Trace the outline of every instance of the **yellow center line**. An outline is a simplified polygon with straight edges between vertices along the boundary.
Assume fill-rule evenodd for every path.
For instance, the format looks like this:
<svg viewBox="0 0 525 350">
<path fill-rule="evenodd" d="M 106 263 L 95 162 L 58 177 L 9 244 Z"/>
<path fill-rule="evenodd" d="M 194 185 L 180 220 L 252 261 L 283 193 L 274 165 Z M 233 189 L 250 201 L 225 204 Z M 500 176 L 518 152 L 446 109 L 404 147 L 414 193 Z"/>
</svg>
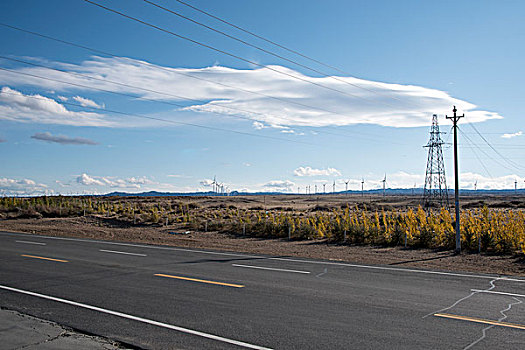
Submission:
<svg viewBox="0 0 525 350">
<path fill-rule="evenodd" d="M 465 316 L 456 315 L 444 313 L 437 313 L 433 316 L 448 318 L 461 320 L 473 322 L 498 326 L 513 328 L 525 330 L 525 325 L 511 323 L 499 321 L 483 319 L 481 318 Z"/>
<path fill-rule="evenodd" d="M 50 258 L 37 256 L 29 255 L 22 254 L 21 256 L 26 257 L 38 259 L 54 261 L 58 262 L 62 262 L 65 263 L 69 261 L 65 260 Z"/>
<path fill-rule="evenodd" d="M 210 284 L 219 285 L 237 288 L 243 288 L 246 286 L 242 285 L 234 284 L 221 282 L 205 280 L 186 277 L 170 275 L 162 274 L 155 274 L 155 276 L 184 280 L 197 282 Z"/>
</svg>

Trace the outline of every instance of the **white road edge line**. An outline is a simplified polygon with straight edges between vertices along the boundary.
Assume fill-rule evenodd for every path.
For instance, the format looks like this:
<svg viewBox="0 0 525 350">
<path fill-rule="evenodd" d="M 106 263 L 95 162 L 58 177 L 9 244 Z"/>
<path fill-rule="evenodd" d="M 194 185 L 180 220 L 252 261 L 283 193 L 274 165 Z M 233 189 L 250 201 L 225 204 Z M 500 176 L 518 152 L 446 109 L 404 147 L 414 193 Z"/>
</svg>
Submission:
<svg viewBox="0 0 525 350">
<path fill-rule="evenodd" d="M 273 268 L 257 266 L 247 265 L 236 264 L 232 264 L 232 266 L 239 267 L 257 269 L 268 270 L 275 271 L 288 272 L 305 274 L 309 274 L 312 272 L 306 271 L 293 270 L 287 269 Z"/>
<path fill-rule="evenodd" d="M 518 279 L 503 277 L 483 275 L 478 275 L 464 274 L 448 272 L 444 272 L 428 270 L 424 270 L 408 269 L 391 267 L 379 266 L 364 265 L 345 263 L 330 262 L 320 261 L 311 261 L 288 258 L 283 258 L 269 257 L 268 260 L 275 260 L 291 262 L 298 262 L 315 264 L 330 265 L 335 266 L 350 267 L 370 269 L 392 271 L 404 272 L 417 273 L 430 274 L 451 276 L 460 277 L 476 278 L 485 279 L 495 279 L 497 278 L 501 280 L 517 282 L 525 282 L 525 279 Z"/>
<path fill-rule="evenodd" d="M 46 243 L 37 242 L 27 241 L 23 241 L 17 240 L 14 242 L 21 243 L 29 244 L 40 245 L 46 245 Z"/>
<path fill-rule="evenodd" d="M 292 262 L 316 264 L 360 268 L 382 270 L 415 273 L 429 274 L 460 277 L 484 279 L 488 279 L 492 280 L 496 278 L 503 280 L 514 282 L 525 282 L 525 279 L 520 279 L 497 276 L 487 275 L 464 274 L 456 273 L 427 270 L 408 269 L 391 267 L 363 265 L 355 264 L 320 261 L 303 260 L 288 258 L 267 257 L 251 255 L 232 253 L 217 252 L 201 250 L 187 249 L 172 247 L 168 247 L 152 246 L 136 244 L 95 240 L 80 239 L 63 237 L 57 237 L 38 235 L 39 238 L 73 241 L 104 244 L 135 247 L 154 249 L 176 251 L 191 252 L 196 253 L 216 255 L 241 257 L 245 258 L 264 259 L 285 261 Z M 24 235 L 28 236 L 30 234 L 23 234 L 8 232 L 0 232 L 0 234 L 15 235 Z"/>
<path fill-rule="evenodd" d="M 0 288 L 6 290 L 29 295 L 71 305 L 104 313 L 132 320 L 178 331 L 214 340 L 236 345 L 250 349 L 265 350 L 272 350 L 269 348 L 263 347 L 243 342 L 222 337 L 215 335 L 173 325 L 152 320 L 119 312 L 106 309 L 65 299 L 41 294 L 34 292 L 19 289 L 7 286 L 0 285 Z"/>
<path fill-rule="evenodd" d="M 521 294 L 510 293 L 506 292 L 502 292 L 487 290 L 485 290 L 471 289 L 471 292 L 483 293 L 487 293 L 494 294 L 511 296 L 520 297 L 525 297 L 525 295 Z"/>
<path fill-rule="evenodd" d="M 121 254 L 137 256 L 147 256 L 146 254 L 134 253 L 118 251 L 108 250 L 100 249 L 99 251 L 103 252 L 112 253 Z"/>
</svg>

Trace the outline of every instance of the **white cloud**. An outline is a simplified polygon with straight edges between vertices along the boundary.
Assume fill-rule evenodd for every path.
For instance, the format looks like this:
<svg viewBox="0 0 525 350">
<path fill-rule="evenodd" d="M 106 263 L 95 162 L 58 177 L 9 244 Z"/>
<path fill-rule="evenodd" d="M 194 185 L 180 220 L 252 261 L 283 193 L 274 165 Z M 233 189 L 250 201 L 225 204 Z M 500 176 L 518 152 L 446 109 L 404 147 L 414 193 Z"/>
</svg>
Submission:
<svg viewBox="0 0 525 350">
<path fill-rule="evenodd" d="M 417 188 L 424 187 L 425 178 L 425 174 L 410 174 L 402 171 L 390 174 L 386 174 L 386 178 L 387 182 L 386 184 L 387 188 L 413 188 L 415 183 Z M 385 176 L 384 174 L 379 176 L 368 179 L 365 178 L 365 188 L 367 185 L 371 188 L 382 188 L 382 181 Z M 449 179 L 446 180 L 449 181 Z"/>
<path fill-rule="evenodd" d="M 477 180 L 477 189 L 496 190 L 510 189 L 514 189 L 515 181 L 519 182 L 518 183 L 518 188 L 523 188 L 525 177 L 521 177 L 516 175 L 506 175 L 492 178 L 488 177 L 482 175 L 468 172 L 470 173 L 462 173 L 460 178 L 461 184 L 461 188 L 474 189 L 474 185 Z"/>
<path fill-rule="evenodd" d="M 76 178 L 77 183 L 88 186 L 94 185 L 103 186 L 106 184 L 104 181 L 99 180 L 84 173 L 79 176 Z"/>
<path fill-rule="evenodd" d="M 209 179 L 205 179 L 199 182 L 200 184 L 201 185 L 205 187 L 211 187 L 213 184 L 213 180 Z"/>
<path fill-rule="evenodd" d="M 307 167 L 300 167 L 294 170 L 294 175 L 297 176 L 301 177 L 308 176 L 341 176 L 341 172 L 338 170 L 334 168 L 320 169 L 311 168 L 310 166 L 305 166 Z"/>
<path fill-rule="evenodd" d="M 525 178 L 515 175 L 506 175 L 493 178 L 470 172 L 460 173 L 460 189 L 474 189 L 474 185 L 477 180 L 477 189 L 495 190 L 514 189 L 514 182 L 518 180 L 518 188 L 524 184 Z M 424 188 L 425 178 L 424 174 L 412 174 L 401 171 L 387 175 L 387 188 L 413 188 L 415 183 L 417 188 Z M 365 178 L 365 189 L 378 189 L 382 188 L 382 180 L 385 175 L 376 175 Z M 349 189 L 360 190 L 360 180 L 354 180 L 349 185 Z M 453 176 L 448 176 L 446 180 L 448 189 L 453 189 L 454 181 Z"/>
<path fill-rule="evenodd" d="M 99 186 L 112 188 L 133 189 L 142 189 L 146 185 L 161 186 L 168 185 L 158 183 L 151 180 L 146 177 L 132 177 L 124 179 L 115 177 L 93 176 L 84 173 L 76 177 L 76 183 L 86 186 Z"/>
<path fill-rule="evenodd" d="M 295 183 L 288 180 L 273 180 L 263 185 L 263 187 L 270 188 L 277 191 L 292 191 L 292 190 L 295 185 Z"/>
<path fill-rule="evenodd" d="M 89 139 L 77 137 L 75 138 L 63 135 L 53 135 L 47 131 L 43 133 L 35 133 L 31 138 L 47 142 L 54 143 L 58 143 L 64 145 L 97 145 L 98 143 Z"/>
<path fill-rule="evenodd" d="M 26 95 L 16 90 L 3 86 L 0 92 L 0 114 L 5 119 L 13 121 L 49 124 L 58 124 L 78 126 L 114 126 L 113 122 L 106 120 L 104 116 L 96 113 L 71 111 L 55 100 L 37 94 L 33 95 Z"/>
<path fill-rule="evenodd" d="M 519 131 L 515 133 L 508 133 L 504 134 L 500 137 L 505 138 L 507 138 L 508 139 L 524 135 L 522 131 Z"/>
<path fill-rule="evenodd" d="M 408 127 L 429 126 L 432 114 L 450 114 L 451 105 L 456 105 L 461 112 L 466 114 L 470 122 L 479 122 L 502 117 L 496 113 L 476 109 L 476 105 L 452 97 L 446 92 L 419 86 L 384 83 L 349 77 L 340 77 L 336 80 L 329 77 L 310 77 L 281 66 L 268 67 L 302 78 L 298 80 L 265 68 L 251 69 L 235 69 L 218 66 L 192 69 L 160 67 L 144 62 L 126 58 L 112 58 L 94 57 L 80 64 L 48 63 L 69 71 L 119 82 L 165 93 L 161 95 L 133 88 L 85 78 L 37 67 L 19 68 L 21 72 L 40 75 L 106 90 L 129 93 L 157 100 L 178 100 L 173 94 L 204 102 L 191 105 L 186 110 L 232 114 L 254 119 L 254 128 L 268 125 L 272 127 L 308 126 L 312 127 L 352 125 L 361 123 L 397 127 Z M 25 84 L 58 91 L 88 90 L 53 81 L 0 72 L 0 80 L 7 84 Z M 343 94 L 314 85 L 309 83 L 320 84 L 343 92 Z M 235 88 L 214 84 L 206 80 L 217 81 Z M 253 91 L 258 94 L 252 94 L 240 89 Z M 230 108 L 246 110 L 251 112 L 228 109 Z M 197 77 L 205 80 L 197 80 L 189 76 Z M 298 104 L 291 104 L 285 101 L 292 101 Z"/>
<path fill-rule="evenodd" d="M 255 129 L 260 130 L 266 128 L 266 127 L 263 123 L 256 121 L 254 121 L 253 124 L 252 124 Z"/>
<path fill-rule="evenodd" d="M 58 99 L 64 102 L 68 101 L 68 97 L 62 96 L 58 95 L 60 96 L 57 96 Z"/>
<path fill-rule="evenodd" d="M 29 179 L 20 179 L 0 178 L 0 191 L 7 195 L 34 195 L 47 193 L 49 191 L 48 187 L 44 184 L 37 183 L 33 180 Z"/>
<path fill-rule="evenodd" d="M 155 183 L 153 181 L 144 176 L 142 177 L 135 177 L 127 178 L 126 181 L 130 184 L 138 184 L 140 185 L 151 184 Z"/>
<path fill-rule="evenodd" d="M 82 106 L 85 107 L 104 108 L 106 107 L 104 105 L 100 105 L 90 99 L 79 96 L 75 96 L 71 98 Z"/>
<path fill-rule="evenodd" d="M 170 174 L 166 175 L 167 177 L 178 178 L 184 178 L 188 179 L 193 177 L 191 176 L 189 176 L 181 174 Z"/>
</svg>

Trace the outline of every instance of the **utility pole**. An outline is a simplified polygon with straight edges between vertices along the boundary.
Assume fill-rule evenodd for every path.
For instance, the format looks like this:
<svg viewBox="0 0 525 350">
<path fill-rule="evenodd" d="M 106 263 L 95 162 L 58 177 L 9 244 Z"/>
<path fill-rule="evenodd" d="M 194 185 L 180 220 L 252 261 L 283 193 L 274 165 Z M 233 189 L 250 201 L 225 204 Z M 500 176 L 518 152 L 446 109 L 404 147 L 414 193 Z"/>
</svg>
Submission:
<svg viewBox="0 0 525 350">
<path fill-rule="evenodd" d="M 457 110 L 454 105 L 453 110 L 454 115 L 451 117 L 446 116 L 446 119 L 451 119 L 453 123 L 454 135 L 454 161 L 455 183 L 455 213 L 456 221 L 455 225 L 456 233 L 456 246 L 455 253 L 458 254 L 461 252 L 460 220 L 459 195 L 459 183 L 458 160 L 457 135 L 457 123 L 460 118 L 464 117 L 464 114 L 460 116 L 456 114 Z"/>
</svg>

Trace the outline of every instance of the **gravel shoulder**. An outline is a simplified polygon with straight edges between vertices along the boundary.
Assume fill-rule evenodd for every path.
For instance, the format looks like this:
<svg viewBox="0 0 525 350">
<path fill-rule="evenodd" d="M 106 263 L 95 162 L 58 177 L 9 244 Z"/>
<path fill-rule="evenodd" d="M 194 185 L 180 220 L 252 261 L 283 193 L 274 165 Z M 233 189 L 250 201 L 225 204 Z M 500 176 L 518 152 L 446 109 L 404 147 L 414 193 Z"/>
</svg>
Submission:
<svg viewBox="0 0 525 350">
<path fill-rule="evenodd" d="M 374 247 L 331 244 L 324 240 L 294 241 L 237 236 L 218 232 L 191 232 L 187 234 L 173 227 L 130 226 L 108 219 L 91 217 L 87 218 L 29 219 L 0 220 L 0 230 L 52 236 L 84 238 L 102 240 L 154 244 L 199 249 L 208 249 L 278 256 L 297 257 L 338 261 L 363 264 L 385 265 L 446 271 L 525 276 L 525 258 L 521 255 L 460 254 L 455 256 L 451 251 L 439 251 L 428 249 L 404 249 L 400 247 Z"/>
</svg>

